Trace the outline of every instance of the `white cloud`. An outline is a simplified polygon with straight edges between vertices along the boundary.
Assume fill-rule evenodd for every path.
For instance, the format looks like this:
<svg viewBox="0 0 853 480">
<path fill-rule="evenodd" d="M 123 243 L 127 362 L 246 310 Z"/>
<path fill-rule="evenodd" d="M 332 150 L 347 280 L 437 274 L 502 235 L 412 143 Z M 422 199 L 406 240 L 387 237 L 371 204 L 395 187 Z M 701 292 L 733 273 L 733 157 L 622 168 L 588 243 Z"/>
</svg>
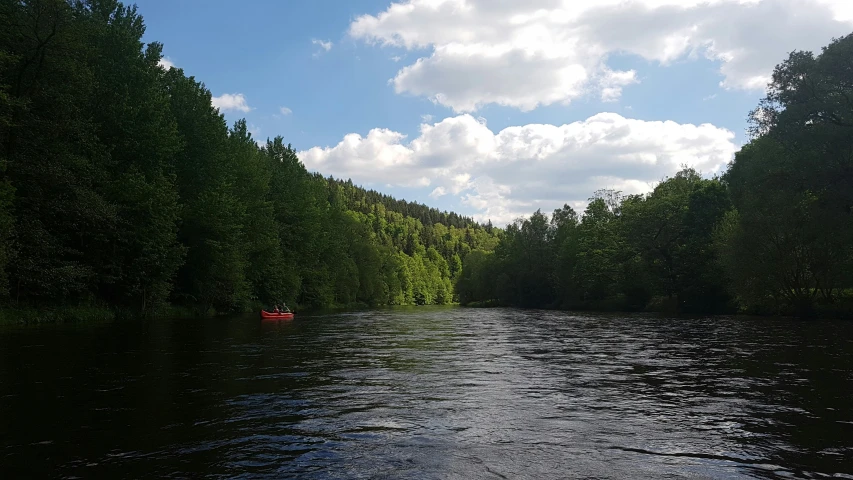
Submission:
<svg viewBox="0 0 853 480">
<path fill-rule="evenodd" d="M 291 114 L 292 112 L 292 110 L 290 108 L 282 106 L 280 109 L 281 114 L 286 116 Z"/>
<path fill-rule="evenodd" d="M 430 114 L 423 114 L 425 115 L 421 115 L 421 118 L 422 122 L 427 123 L 431 122 L 433 120 L 433 116 Z"/>
<path fill-rule="evenodd" d="M 297 154 L 309 169 L 330 172 L 358 183 L 377 183 L 408 187 L 433 187 L 430 197 L 452 194 L 477 211 L 476 218 L 502 224 L 541 208 L 547 213 L 567 203 L 581 206 L 598 188 L 615 188 L 631 194 L 650 191 L 653 183 L 677 171 L 686 163 L 706 173 L 718 172 L 731 158 L 736 149 L 733 132 L 709 124 L 695 125 L 664 121 L 647 121 L 625 118 L 615 113 L 601 113 L 584 120 L 565 125 L 533 124 L 509 127 L 495 133 L 473 116 L 466 114 L 448 118 L 434 124 L 421 124 L 419 135 L 410 141 L 403 134 L 386 129 L 373 129 L 367 135 L 349 134 L 337 145 L 325 148 L 315 147 Z"/>
<path fill-rule="evenodd" d="M 330 51 L 334 44 L 330 41 L 324 41 L 316 39 L 312 39 L 312 44 L 317 45 L 318 45 L 326 52 Z M 315 57 L 319 55 L 321 53 L 319 52 L 314 54 Z"/>
<path fill-rule="evenodd" d="M 608 55 L 628 53 L 666 65 L 680 59 L 704 57 L 720 62 L 721 87 L 743 89 L 764 88 L 774 67 L 793 49 L 817 50 L 835 37 L 849 33 L 853 22 L 853 2 L 846 0 L 600 0 L 585 2 L 567 0 L 408 0 L 393 4 L 378 15 L 361 15 L 350 24 L 349 35 L 373 43 L 401 47 L 408 50 L 431 49 L 431 53 L 400 69 L 391 81 L 397 92 L 425 96 L 458 112 L 472 112 L 489 103 L 510 106 L 527 111 L 542 105 L 565 103 L 592 93 L 609 102 L 619 98 L 622 88 L 637 81 L 635 71 L 612 71 L 607 65 Z"/>
<path fill-rule="evenodd" d="M 221 111 L 241 111 L 245 113 L 250 111 L 251 109 L 247 104 L 246 100 L 243 94 L 237 93 L 239 94 L 224 94 L 218 97 L 212 97 L 212 104 Z"/>
<path fill-rule="evenodd" d="M 166 70 L 168 70 L 174 67 L 175 65 L 168 57 L 164 57 L 158 62 L 158 66 Z"/>
<path fill-rule="evenodd" d="M 429 197 L 432 198 L 438 198 L 447 194 L 446 190 L 444 187 L 438 186 L 440 187 L 436 187 L 430 194 Z"/>
</svg>

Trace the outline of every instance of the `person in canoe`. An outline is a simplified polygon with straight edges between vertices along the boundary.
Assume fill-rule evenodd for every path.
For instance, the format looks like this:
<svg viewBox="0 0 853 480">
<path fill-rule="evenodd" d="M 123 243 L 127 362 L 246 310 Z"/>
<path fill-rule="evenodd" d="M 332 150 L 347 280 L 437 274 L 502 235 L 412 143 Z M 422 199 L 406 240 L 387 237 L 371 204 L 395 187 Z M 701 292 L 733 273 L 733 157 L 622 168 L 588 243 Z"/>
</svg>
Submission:
<svg viewBox="0 0 853 480">
<path fill-rule="evenodd" d="M 281 307 L 279 304 L 275 304 L 272 310 L 272 313 L 278 314 L 285 313 L 292 313 L 288 306 L 283 301 Z"/>
</svg>

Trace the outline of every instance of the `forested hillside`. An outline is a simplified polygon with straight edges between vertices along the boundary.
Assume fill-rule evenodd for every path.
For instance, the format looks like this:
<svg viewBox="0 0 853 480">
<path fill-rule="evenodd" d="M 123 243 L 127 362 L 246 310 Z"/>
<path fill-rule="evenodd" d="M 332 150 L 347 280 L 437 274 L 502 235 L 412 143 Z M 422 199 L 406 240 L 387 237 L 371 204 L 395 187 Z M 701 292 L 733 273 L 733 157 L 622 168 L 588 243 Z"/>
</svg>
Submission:
<svg viewBox="0 0 853 480">
<path fill-rule="evenodd" d="M 853 82 L 853 35 L 835 40 L 818 55 L 797 51 L 775 69 L 766 97 L 750 115 L 752 138 L 719 178 L 705 179 L 689 168 L 662 182 L 648 195 L 625 195 L 612 191 L 596 192 L 582 216 L 567 206 L 548 217 L 539 211 L 510 225 L 496 251 L 475 251 L 467 258 L 459 288 L 460 301 L 538 307 L 636 310 L 646 309 L 704 313 L 729 312 L 853 316 Z"/>
<path fill-rule="evenodd" d="M 466 253 L 476 249 L 492 250 L 499 232 L 465 218 L 394 199 L 307 171 L 282 137 L 259 147 L 242 120 L 229 127 L 211 103 L 211 94 L 202 83 L 179 70 L 160 67 L 161 44 L 143 44 L 144 23 L 134 8 L 109 0 L 43 0 L 23 2 L 0 0 L 0 279 L 0 302 L 13 307 L 103 306 L 130 311 L 153 312 L 170 303 L 200 311 L 239 311 L 281 301 L 302 307 L 449 303 Z"/>
</svg>

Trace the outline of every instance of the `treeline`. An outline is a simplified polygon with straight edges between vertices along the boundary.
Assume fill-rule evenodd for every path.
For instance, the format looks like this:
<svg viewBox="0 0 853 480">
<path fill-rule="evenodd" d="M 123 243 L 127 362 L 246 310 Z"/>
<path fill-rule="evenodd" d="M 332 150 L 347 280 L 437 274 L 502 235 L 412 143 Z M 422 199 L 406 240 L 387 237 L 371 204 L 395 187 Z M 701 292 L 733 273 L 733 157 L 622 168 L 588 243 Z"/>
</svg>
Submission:
<svg viewBox="0 0 853 480">
<path fill-rule="evenodd" d="M 462 303 L 508 304 L 527 307 L 636 310 L 660 310 L 701 313 L 742 313 L 853 316 L 853 69 L 853 35 L 834 40 L 817 57 L 809 52 L 795 52 L 775 68 L 767 95 L 750 115 L 752 140 L 739 151 L 722 177 L 707 180 L 689 168 L 660 183 L 651 194 L 624 196 L 612 191 L 596 192 L 581 216 L 567 206 L 546 217 L 540 211 L 509 226 L 496 250 L 471 253 L 457 287 Z"/>
<path fill-rule="evenodd" d="M 479 226 L 472 218 L 460 215 L 454 212 L 443 211 L 418 203 L 395 199 L 394 197 L 372 190 L 367 190 L 353 185 L 351 180 L 342 181 L 329 177 L 328 182 L 339 184 L 345 189 L 349 208 L 366 213 L 376 204 L 381 204 L 387 209 L 417 219 L 423 224 L 428 226 L 439 223 L 449 227 L 462 228 L 470 227 L 475 228 Z M 493 226 L 489 220 L 485 226 L 486 231 L 492 234 Z"/>
<path fill-rule="evenodd" d="M 471 249 L 493 249 L 499 235 L 464 218 L 405 203 L 306 171 L 291 147 L 278 137 L 259 147 L 242 120 L 229 127 L 203 84 L 176 68 L 159 67 L 162 45 L 141 43 L 145 25 L 135 9 L 112 0 L 0 0 L 0 237 L 0 303 L 20 307 L 99 305 L 150 313 L 171 302 L 203 311 L 238 311 L 282 301 L 302 307 L 450 303 L 463 258 Z"/>
</svg>

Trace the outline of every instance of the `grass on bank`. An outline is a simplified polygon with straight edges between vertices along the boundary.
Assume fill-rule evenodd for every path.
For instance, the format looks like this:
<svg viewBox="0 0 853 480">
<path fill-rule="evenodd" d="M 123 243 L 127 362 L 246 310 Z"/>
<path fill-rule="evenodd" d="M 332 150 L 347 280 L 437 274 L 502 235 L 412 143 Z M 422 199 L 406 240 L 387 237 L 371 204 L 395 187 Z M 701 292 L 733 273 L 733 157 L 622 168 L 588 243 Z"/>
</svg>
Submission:
<svg viewBox="0 0 853 480">
<path fill-rule="evenodd" d="M 0 307 L 0 325 L 30 325 L 71 323 L 92 324 L 137 320 L 145 317 L 134 311 L 118 309 L 107 306 L 92 305 L 88 306 L 29 307 Z M 167 305 L 156 312 L 155 317 L 175 317 L 188 318 L 198 316 L 212 316 L 211 311 L 201 314 L 196 310 L 184 306 Z"/>
<path fill-rule="evenodd" d="M 152 315 L 141 316 L 139 312 L 117 309 L 106 306 L 25 307 L 0 307 L 0 325 L 27 325 L 77 323 L 86 323 L 91 324 L 118 321 L 131 321 L 143 318 L 187 318 L 214 317 L 219 315 L 256 313 L 263 309 L 270 309 L 267 304 L 255 303 L 237 312 L 218 312 L 212 308 L 205 309 L 195 306 L 175 305 L 171 304 L 163 306 Z M 339 311 L 366 310 L 380 306 L 358 302 L 345 305 L 336 305 L 323 308 L 302 308 L 298 305 L 290 305 L 294 312 Z"/>
<path fill-rule="evenodd" d="M 0 325 L 25 325 L 67 323 L 104 323 L 114 321 L 118 316 L 112 308 L 97 306 L 79 306 L 77 307 L 33 308 L 29 307 L 21 308 L 0 308 Z"/>
</svg>

